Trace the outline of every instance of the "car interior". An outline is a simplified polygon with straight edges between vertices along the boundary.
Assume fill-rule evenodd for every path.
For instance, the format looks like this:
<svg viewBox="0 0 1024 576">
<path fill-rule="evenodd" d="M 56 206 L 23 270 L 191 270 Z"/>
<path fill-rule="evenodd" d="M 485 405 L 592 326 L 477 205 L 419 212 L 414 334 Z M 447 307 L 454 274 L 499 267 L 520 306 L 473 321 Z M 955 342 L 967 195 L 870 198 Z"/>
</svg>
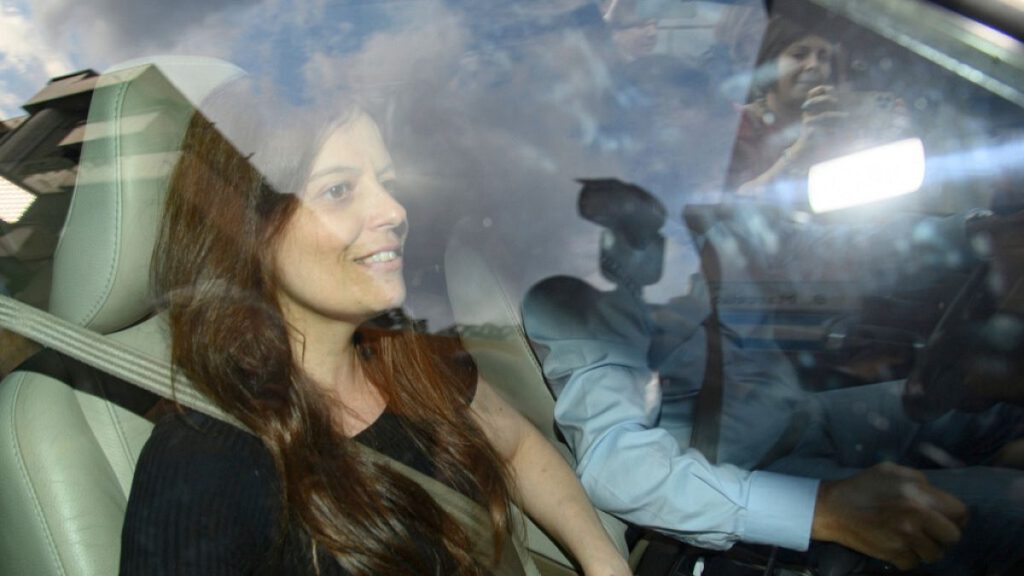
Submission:
<svg viewBox="0 0 1024 576">
<path fill-rule="evenodd" d="M 38 281 L 49 282 L 47 313 L 99 334 L 161 365 L 169 365 L 169 344 L 165 326 L 151 295 L 149 266 L 170 174 L 188 122 L 203 97 L 246 72 L 225 60 L 199 56 L 164 56 L 124 62 L 97 76 L 85 126 L 78 172 L 50 272 Z M 168 405 L 158 396 L 52 349 L 33 355 L 38 345 L 14 339 L 1 342 L 0 428 L 0 574 L 100 576 L 117 573 L 121 530 L 136 463 L 156 419 Z M 792 338 L 778 334 L 788 328 L 775 326 L 771 337 L 800 344 L 787 352 L 798 366 L 808 355 L 806 342 L 814 340 L 811 353 L 828 359 L 804 364 L 801 369 L 834 385 L 857 385 L 866 380 L 858 365 L 884 365 L 889 377 L 909 377 L 921 418 L 931 417 L 962 401 L 956 383 L 963 374 L 940 362 L 972 336 L 950 328 L 993 315 L 994 308 L 1020 313 L 1019 261 L 1006 274 L 1018 280 L 1000 305 L 957 296 L 982 281 L 965 279 L 926 294 L 911 290 L 873 301 L 855 314 L 834 315 Z M 457 335 L 485 378 L 572 464 L 573 456 L 561 439 L 554 420 L 555 401 L 542 373 L 543 351 L 533 347 L 524 330 L 521 306 L 524 289 L 503 228 L 466 217 L 446 235 L 441 273 Z M 1017 50 L 1004 67 L 978 65 L 975 72 L 948 69 L 940 87 L 967 85 L 953 106 L 978 100 L 986 123 L 1000 124 L 1009 138 L 1020 129 L 1021 81 L 1006 78 L 1006 68 L 1023 61 L 1017 40 L 1010 39 Z M 628 530 L 625 522 L 602 512 L 599 517 L 621 553 L 645 576 L 674 573 L 679 568 L 658 557 L 660 537 Z M 542 576 L 564 576 L 581 573 L 563 550 L 529 519 L 525 519 L 526 541 Z M 834 11 L 858 25 L 885 27 L 865 10 L 829 0 L 810 1 L 812 16 Z M 951 212 L 973 203 L 955 197 L 969 185 L 955 182 L 923 211 Z M 741 548 L 737 553 L 769 573 L 776 552 Z M 1019 361 L 1004 379 L 1003 399 L 1020 402 Z M 893 34 L 905 57 L 929 41 Z M 708 208 L 684 233 L 687 238 L 700 236 L 709 226 L 695 223 L 715 210 Z M 970 61 L 968 41 L 952 47 L 949 54 Z M 848 42 L 876 38 L 858 31 L 844 38 Z M 794 573 L 832 573 L 794 566 Z M 1008 238 L 1014 236 L 1012 224 L 999 223 Z M 1000 180 L 996 175 L 981 174 L 986 183 Z M 956 122 L 972 124 L 966 114 Z"/>
</svg>

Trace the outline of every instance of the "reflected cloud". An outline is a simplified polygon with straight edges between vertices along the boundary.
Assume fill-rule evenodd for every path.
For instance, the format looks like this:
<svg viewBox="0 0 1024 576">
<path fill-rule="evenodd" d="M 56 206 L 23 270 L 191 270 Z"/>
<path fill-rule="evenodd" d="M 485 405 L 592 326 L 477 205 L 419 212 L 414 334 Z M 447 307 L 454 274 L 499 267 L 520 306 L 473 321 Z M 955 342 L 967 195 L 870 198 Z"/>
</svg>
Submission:
<svg viewBox="0 0 1024 576">
<path fill-rule="evenodd" d="M 181 46 L 183 39 L 193 35 L 196 29 L 205 26 L 212 17 L 233 9 L 232 18 L 238 18 L 238 11 L 258 4 L 263 0 L 180 0 L 170 3 L 159 0 L 97 0 L 87 3 L 64 0 L 33 0 L 32 10 L 51 41 L 64 48 L 81 51 L 88 59 L 86 66 L 96 62 L 111 63 L 140 56 L 140 51 L 168 51 Z"/>
<path fill-rule="evenodd" d="M 516 264 L 516 284 L 524 289 L 543 277 L 556 274 L 598 278 L 597 229 L 577 216 L 578 178 L 617 177 L 637 183 L 661 198 L 674 216 L 695 191 L 716 188 L 728 157 L 737 114 L 727 103 L 709 113 L 712 102 L 697 96 L 711 81 L 674 69 L 694 65 L 665 55 L 659 60 L 634 62 L 628 69 L 620 59 L 595 1 L 569 0 L 510 3 L 474 0 L 345 1 L 307 0 L 186 0 L 172 5 L 154 0 L 100 0 L 87 6 L 64 0 L 35 0 L 25 21 L 50 40 L 56 62 L 101 70 L 119 62 L 152 54 L 196 53 L 228 60 L 249 71 L 268 100 L 282 103 L 273 115 L 299 114 L 351 96 L 376 118 L 392 151 L 402 187 L 401 199 L 410 210 L 412 246 L 424 262 L 442 262 L 445 238 L 462 217 L 491 222 L 490 234 Z M 413 272 L 424 289 L 443 285 L 440 271 L 427 268 Z M 298 123 L 279 140 L 302 139 Z M 50 69 L 36 62 L 25 66 Z M 28 93 L 10 99 L 23 102 Z"/>
<path fill-rule="evenodd" d="M 363 93 L 372 97 L 396 91 L 403 86 L 418 82 L 428 82 L 433 78 L 442 78 L 452 75 L 470 36 L 465 23 L 440 2 L 416 2 L 412 14 L 404 13 L 391 15 L 394 21 L 392 26 L 368 36 L 357 51 L 346 52 L 330 47 L 311 50 L 302 66 L 302 73 L 306 86 L 314 101 L 338 92 Z M 338 22 L 338 34 L 356 35 L 358 25 L 350 22 Z M 402 8 L 410 8 L 410 4 L 402 3 Z"/>
<path fill-rule="evenodd" d="M 27 11 L 8 5 L 3 5 L 0 9 L 0 28 L 3 32 L 0 36 L 0 118 L 7 118 L 20 114 L 18 108 L 25 99 L 44 85 L 49 78 L 67 73 L 73 69 L 70 60 L 48 43 L 38 23 L 33 21 Z"/>
</svg>

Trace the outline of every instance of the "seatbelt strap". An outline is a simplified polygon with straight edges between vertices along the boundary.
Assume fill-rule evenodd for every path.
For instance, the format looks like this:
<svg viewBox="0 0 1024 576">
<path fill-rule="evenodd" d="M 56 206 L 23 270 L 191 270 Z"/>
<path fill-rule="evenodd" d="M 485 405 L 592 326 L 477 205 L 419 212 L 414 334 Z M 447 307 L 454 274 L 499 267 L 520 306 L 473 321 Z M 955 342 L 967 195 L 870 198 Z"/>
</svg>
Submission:
<svg viewBox="0 0 1024 576">
<path fill-rule="evenodd" d="M 475 535 L 472 543 L 474 556 L 485 561 L 485 565 L 490 565 L 493 561 L 493 542 L 489 536 L 491 532 L 491 525 L 484 510 L 481 506 L 464 495 L 441 482 L 416 470 L 357 443 L 371 460 L 386 464 L 418 483 L 424 489 L 471 535 Z M 540 576 L 536 568 L 523 547 L 518 544 L 522 534 L 516 534 L 511 538 L 505 539 L 499 562 L 492 571 L 495 576 Z"/>
<path fill-rule="evenodd" d="M 7 296 L 0 295 L 0 326 L 97 369 L 118 377 L 138 387 L 189 408 L 244 429 L 242 424 L 213 405 L 184 378 L 175 378 L 171 366 L 165 361 L 153 358 L 105 336 L 23 303 Z"/>
<path fill-rule="evenodd" d="M 123 380 L 109 373 L 95 368 L 50 348 L 43 347 L 16 365 L 13 369 L 19 372 L 29 372 L 43 375 L 68 384 L 75 390 L 104 399 L 137 415 L 148 415 L 156 408 L 162 397 Z M 154 417 L 160 413 L 154 412 Z"/>
<path fill-rule="evenodd" d="M 691 436 L 691 446 L 699 451 L 712 465 L 717 463 L 724 389 L 724 363 L 722 349 L 722 337 L 717 302 L 721 285 L 721 275 L 718 255 L 710 239 L 705 237 L 700 252 L 700 261 L 701 269 L 706 281 L 709 304 L 709 313 L 704 322 L 706 345 L 706 359 L 703 383 L 696 399 L 694 424 Z M 693 231 L 700 230 L 695 216 L 684 214 L 693 222 L 687 222 Z"/>
<path fill-rule="evenodd" d="M 175 378 L 170 364 L 148 356 L 106 336 L 82 327 L 4 295 L 0 295 L 0 326 L 99 370 L 120 378 L 142 389 L 247 431 L 244 425 L 212 404 L 184 378 Z M 489 522 L 483 508 L 470 498 L 438 481 L 357 442 L 357 446 L 371 459 L 389 466 L 416 482 L 434 498 L 466 531 L 473 543 L 473 555 L 489 566 L 493 560 Z M 498 565 L 493 572 L 496 576 L 538 576 L 537 570 L 525 549 L 521 532 L 506 540 Z"/>
</svg>

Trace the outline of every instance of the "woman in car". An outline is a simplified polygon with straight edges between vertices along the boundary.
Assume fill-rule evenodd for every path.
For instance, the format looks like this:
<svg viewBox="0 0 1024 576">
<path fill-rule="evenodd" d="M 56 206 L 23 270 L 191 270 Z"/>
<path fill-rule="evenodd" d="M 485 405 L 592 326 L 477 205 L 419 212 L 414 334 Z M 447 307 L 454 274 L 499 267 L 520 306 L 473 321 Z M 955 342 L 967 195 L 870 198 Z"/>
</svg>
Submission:
<svg viewBox="0 0 1024 576">
<path fill-rule="evenodd" d="M 154 282 L 166 301 L 174 363 L 197 388 L 249 431 L 192 411 L 175 412 L 159 421 L 139 460 L 124 525 L 121 574 L 488 574 L 493 570 L 503 542 L 510 538 L 510 504 L 514 501 L 573 552 L 587 575 L 626 574 L 629 569 L 608 538 L 574 476 L 556 451 L 483 380 L 453 343 L 409 331 L 372 331 L 365 322 L 403 303 L 402 257 L 407 228 L 405 211 L 393 195 L 397 175 L 376 124 L 363 112 L 351 105 L 301 110 L 275 100 L 248 80 L 221 89 L 191 122 L 171 184 L 154 263 Z M 491 523 L 485 534 L 472 534 L 417 482 L 359 446 L 368 447 L 448 485 L 483 506 Z M 484 538 L 490 555 L 470 552 Z"/>
</svg>

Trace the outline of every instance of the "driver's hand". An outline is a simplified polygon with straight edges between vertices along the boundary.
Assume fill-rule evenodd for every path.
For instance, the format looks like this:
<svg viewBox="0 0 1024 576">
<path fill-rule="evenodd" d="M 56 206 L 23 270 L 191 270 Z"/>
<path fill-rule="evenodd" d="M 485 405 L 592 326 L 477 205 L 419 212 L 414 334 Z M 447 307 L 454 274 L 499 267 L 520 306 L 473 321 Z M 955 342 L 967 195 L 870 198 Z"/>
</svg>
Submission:
<svg viewBox="0 0 1024 576">
<path fill-rule="evenodd" d="M 961 530 L 967 519 L 967 508 L 960 500 L 933 486 L 920 471 L 884 462 L 845 480 L 822 483 L 818 493 L 812 529 L 812 539 L 836 542 L 865 554 L 893 564 L 902 570 L 909 570 L 923 563 L 933 563 L 942 558 L 946 550 L 961 538 Z"/>
</svg>

